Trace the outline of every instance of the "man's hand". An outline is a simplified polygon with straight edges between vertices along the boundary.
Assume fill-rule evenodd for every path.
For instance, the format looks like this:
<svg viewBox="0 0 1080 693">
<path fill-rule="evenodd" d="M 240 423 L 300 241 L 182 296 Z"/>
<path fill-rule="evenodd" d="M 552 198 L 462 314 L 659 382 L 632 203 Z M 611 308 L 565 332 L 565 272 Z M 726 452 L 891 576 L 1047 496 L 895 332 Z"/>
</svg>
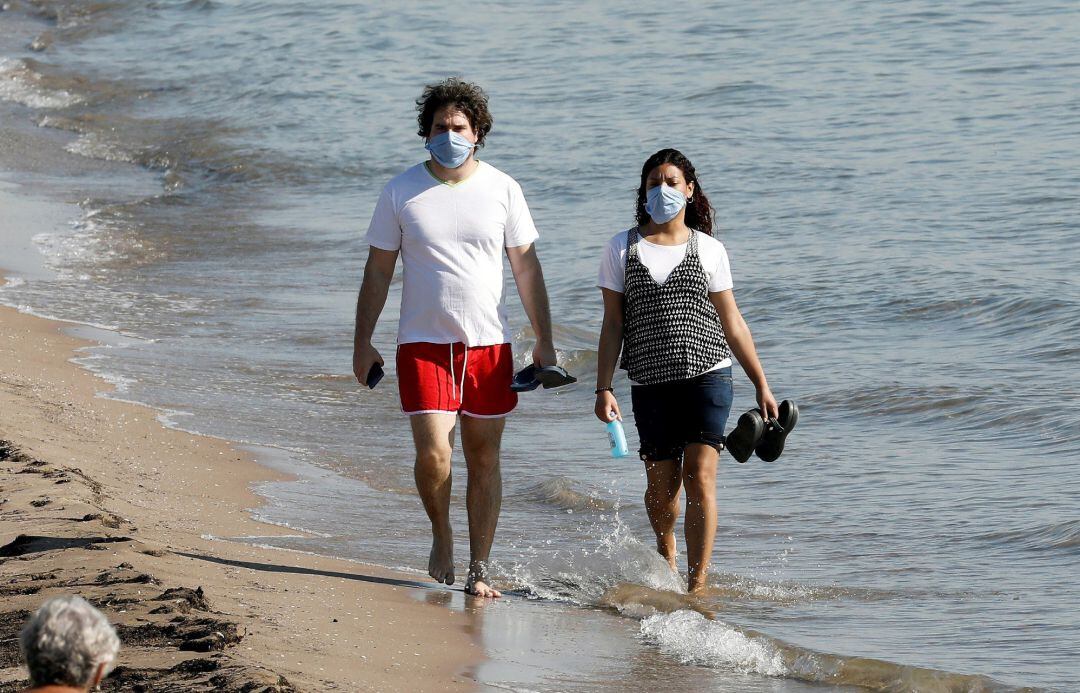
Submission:
<svg viewBox="0 0 1080 693">
<path fill-rule="evenodd" d="M 366 384 L 368 374 L 373 365 L 377 363 L 384 366 L 384 361 L 380 354 L 369 342 L 365 344 L 354 348 L 353 361 L 353 373 L 357 380 L 361 384 Z"/>
<path fill-rule="evenodd" d="M 362 284 L 357 301 L 355 330 L 354 335 L 353 372 L 359 383 L 365 385 L 371 368 L 376 362 L 384 366 L 384 361 L 380 354 L 371 344 L 371 337 L 374 331 L 376 322 L 385 303 L 389 287 L 393 277 L 398 251 L 389 251 L 370 246 Z"/>
<path fill-rule="evenodd" d="M 533 363 L 538 368 L 549 366 L 557 365 L 557 357 L 555 348 L 551 342 L 542 341 L 538 339 L 533 350 Z"/>
</svg>

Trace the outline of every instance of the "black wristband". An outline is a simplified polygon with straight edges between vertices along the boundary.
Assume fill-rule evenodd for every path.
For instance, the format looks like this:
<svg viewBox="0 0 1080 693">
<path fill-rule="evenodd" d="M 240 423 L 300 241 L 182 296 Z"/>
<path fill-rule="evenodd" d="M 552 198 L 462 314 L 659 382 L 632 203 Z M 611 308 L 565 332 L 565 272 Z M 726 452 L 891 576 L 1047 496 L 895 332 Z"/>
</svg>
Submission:
<svg viewBox="0 0 1080 693">
<path fill-rule="evenodd" d="M 594 394 L 600 394 L 600 393 L 605 391 L 610 392 L 614 395 L 614 389 L 611 387 L 600 387 L 600 388 L 595 389 Z"/>
</svg>

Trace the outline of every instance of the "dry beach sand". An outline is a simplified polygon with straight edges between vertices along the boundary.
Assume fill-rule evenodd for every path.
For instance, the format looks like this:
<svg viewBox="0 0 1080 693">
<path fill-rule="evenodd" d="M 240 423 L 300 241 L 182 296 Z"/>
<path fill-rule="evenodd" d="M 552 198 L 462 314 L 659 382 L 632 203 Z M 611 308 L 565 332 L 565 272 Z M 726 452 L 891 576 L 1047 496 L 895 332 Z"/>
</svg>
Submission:
<svg viewBox="0 0 1080 693">
<path fill-rule="evenodd" d="M 260 504 L 248 485 L 276 475 L 246 453 L 221 440 L 187 434 L 161 425 L 150 408 L 95 396 L 108 384 L 67 361 L 85 342 L 62 333 L 63 325 L 0 307 L 0 596 L 0 691 L 17 690 L 27 677 L 18 660 L 17 634 L 27 614 L 50 596 L 76 592 L 99 606 L 118 627 L 123 643 L 117 668 L 104 690 L 470 690 L 477 686 L 469 671 L 481 658 L 481 649 L 473 639 L 469 610 L 449 610 L 450 593 L 374 567 L 208 537 L 264 536 L 295 531 L 255 522 L 246 510 Z"/>
</svg>

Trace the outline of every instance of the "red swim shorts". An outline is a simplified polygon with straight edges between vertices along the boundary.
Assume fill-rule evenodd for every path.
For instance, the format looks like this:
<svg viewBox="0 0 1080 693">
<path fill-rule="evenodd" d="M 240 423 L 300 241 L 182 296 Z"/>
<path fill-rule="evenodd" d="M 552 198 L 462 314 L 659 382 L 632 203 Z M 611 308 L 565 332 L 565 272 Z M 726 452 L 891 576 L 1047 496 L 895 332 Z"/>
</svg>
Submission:
<svg viewBox="0 0 1080 693">
<path fill-rule="evenodd" d="M 514 367 L 511 345 L 507 343 L 487 346 L 466 347 L 463 343 L 446 344 L 416 342 L 398 345 L 396 361 L 402 411 L 409 415 L 444 412 L 457 413 L 478 418 L 498 418 L 507 416 L 517 405 L 518 395 L 510 389 Z"/>
</svg>

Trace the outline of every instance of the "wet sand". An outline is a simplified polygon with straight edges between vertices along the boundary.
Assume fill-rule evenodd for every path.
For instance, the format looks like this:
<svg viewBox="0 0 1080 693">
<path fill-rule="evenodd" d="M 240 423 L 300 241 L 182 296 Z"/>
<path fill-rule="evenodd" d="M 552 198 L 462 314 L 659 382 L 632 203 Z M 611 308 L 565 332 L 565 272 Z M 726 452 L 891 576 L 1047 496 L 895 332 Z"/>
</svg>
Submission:
<svg viewBox="0 0 1080 693">
<path fill-rule="evenodd" d="M 218 539 L 297 533 L 253 520 L 247 511 L 261 502 L 248 488 L 255 481 L 281 477 L 227 442 L 165 428 L 150 408 L 96 396 L 109 385 L 67 361 L 87 343 L 63 333 L 63 325 L 0 307 L 0 597 L 0 691 L 19 690 L 27 675 L 19 663 L 16 636 L 27 614 L 51 596 L 76 592 L 99 606 L 119 629 L 123 644 L 116 669 L 104 690 L 470 690 L 478 687 L 471 672 L 482 660 L 482 649 L 474 640 L 467 611 L 447 609 L 448 590 L 370 566 Z"/>
</svg>

